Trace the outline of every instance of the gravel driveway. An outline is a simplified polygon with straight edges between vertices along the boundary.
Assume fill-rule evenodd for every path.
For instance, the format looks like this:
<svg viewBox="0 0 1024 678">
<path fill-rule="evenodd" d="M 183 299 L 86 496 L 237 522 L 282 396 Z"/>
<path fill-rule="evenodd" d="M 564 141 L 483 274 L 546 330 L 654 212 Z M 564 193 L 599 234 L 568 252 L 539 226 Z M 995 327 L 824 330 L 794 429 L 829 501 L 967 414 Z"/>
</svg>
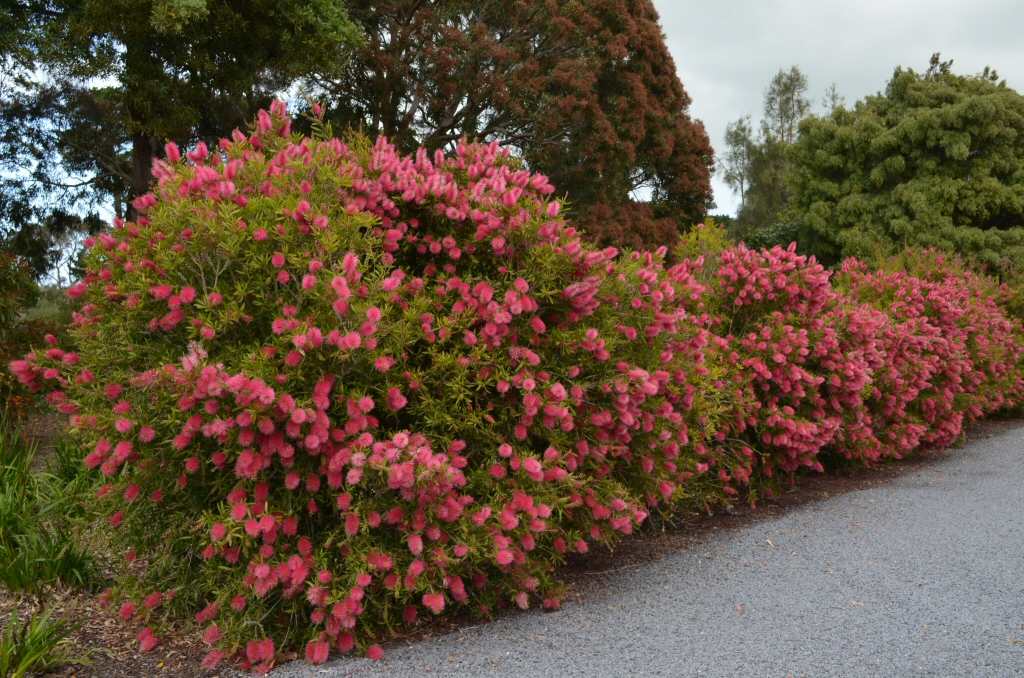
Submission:
<svg viewBox="0 0 1024 678">
<path fill-rule="evenodd" d="M 406 647 L 392 647 L 382 662 L 347 657 L 318 668 L 296 661 L 272 673 L 273 678 L 364 676 L 404 677 L 501 675 L 518 677 L 721 676 L 766 677 L 1024 676 L 1024 428 L 1014 428 L 951 453 L 946 459 L 884 485 L 799 507 L 785 516 L 711 538 L 688 551 L 674 553 L 636 569 L 601 576 L 604 584 L 556 613 L 522 613 Z"/>
</svg>

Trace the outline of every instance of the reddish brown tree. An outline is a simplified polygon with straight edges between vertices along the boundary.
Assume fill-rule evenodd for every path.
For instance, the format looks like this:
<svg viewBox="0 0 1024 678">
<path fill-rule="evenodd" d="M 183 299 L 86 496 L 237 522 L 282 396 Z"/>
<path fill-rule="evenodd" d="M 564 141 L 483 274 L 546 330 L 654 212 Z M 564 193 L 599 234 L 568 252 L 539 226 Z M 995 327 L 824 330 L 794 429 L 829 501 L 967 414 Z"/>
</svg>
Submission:
<svg viewBox="0 0 1024 678">
<path fill-rule="evenodd" d="M 640 194 L 667 207 L 677 224 L 686 226 L 701 219 L 712 204 L 710 181 L 714 155 L 703 125 L 688 116 L 690 99 L 679 81 L 651 0 L 355 0 L 347 5 L 350 16 L 366 30 L 367 44 L 355 54 L 341 77 L 314 79 L 313 90 L 329 103 L 332 122 L 390 136 L 405 150 L 422 143 L 429 148 L 449 147 L 461 137 L 496 141 L 509 146 L 535 170 L 547 174 L 562 194 L 567 194 L 574 212 L 606 243 L 652 246 L 673 243 L 678 234 L 663 221 L 632 209 L 633 198 Z"/>
<path fill-rule="evenodd" d="M 577 220 L 578 225 L 582 226 L 590 241 L 601 247 L 609 246 L 624 247 L 636 250 L 654 250 L 663 245 L 667 246 L 670 251 L 679 241 L 679 222 L 673 216 L 659 216 L 653 206 L 647 203 L 629 202 L 612 207 L 606 204 L 598 203 L 591 206 Z"/>
</svg>

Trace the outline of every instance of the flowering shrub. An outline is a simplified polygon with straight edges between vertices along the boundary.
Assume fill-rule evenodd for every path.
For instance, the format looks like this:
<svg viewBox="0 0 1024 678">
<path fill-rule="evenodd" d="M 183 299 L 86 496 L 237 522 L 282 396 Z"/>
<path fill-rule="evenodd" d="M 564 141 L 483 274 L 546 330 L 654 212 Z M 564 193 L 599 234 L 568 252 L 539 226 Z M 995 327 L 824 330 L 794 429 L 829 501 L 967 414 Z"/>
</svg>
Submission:
<svg viewBox="0 0 1024 678">
<path fill-rule="evenodd" d="M 965 417 L 973 419 L 1022 402 L 1022 336 L 1019 321 L 1011 320 L 1000 305 L 1012 297 L 1007 289 L 934 252 L 911 251 L 887 263 L 884 270 L 870 274 L 862 263 L 848 259 L 834 287 L 828 271 L 791 248 L 755 251 L 727 243 L 722 230 L 699 227 L 686 237 L 675 256 L 703 282 L 699 322 L 713 331 L 709 341 L 718 348 L 711 363 L 725 363 L 736 395 L 731 420 L 720 426 L 710 447 L 695 449 L 716 472 L 729 495 L 737 491 L 729 485 L 745 485 L 752 498 L 761 486 L 757 481 L 781 470 L 790 474 L 802 465 L 821 471 L 821 454 L 837 454 L 870 462 L 889 456 L 897 458 L 923 444 L 944 447 L 959 438 Z"/>
<path fill-rule="evenodd" d="M 836 286 L 885 315 L 886 321 L 876 340 L 887 359 L 878 371 L 869 401 L 876 428 L 886 448 L 897 457 L 923 443 L 939 446 L 949 445 L 959 437 L 965 417 L 974 420 L 992 412 L 1019 404 L 1022 396 L 1022 340 L 1019 320 L 1011 320 L 1000 304 L 1010 298 L 1009 292 L 990 278 L 971 272 L 957 259 L 932 251 L 911 251 L 890 261 L 879 272 L 869 273 L 864 265 L 854 260 L 847 260 Z"/>
<path fill-rule="evenodd" d="M 314 137 L 293 136 L 282 104 L 260 113 L 251 137 L 238 132 L 214 151 L 201 144 L 183 158 L 172 144 L 154 170 L 158 185 L 135 203 L 142 217 L 88 243 L 87 276 L 69 292 L 85 302 L 72 327 L 75 352 L 51 345 L 11 364 L 18 378 L 66 414 L 85 445 L 84 462 L 110 479 L 98 492 L 111 543 L 127 561 L 117 589 L 122 617 L 140 619 L 142 649 L 158 647 L 163 614 L 196 614 L 214 666 L 228 654 L 265 673 L 282 651 L 300 644 L 313 664 L 325 661 L 332 647 L 382 656 L 373 640 L 391 628 L 457 608 L 482 616 L 507 605 L 558 607 L 560 590 L 551 570 L 567 555 L 631 532 L 653 511 L 686 511 L 746 492 L 751 500 L 777 478 L 805 467 L 821 470 L 821 453 L 869 460 L 955 439 L 963 416 L 975 417 L 1020 400 L 1020 327 L 986 297 L 992 282 L 924 257 L 920 272 L 868 272 L 851 261 L 834 288 L 828 271 L 792 250 L 755 251 L 727 244 L 720 230 L 697 229 L 676 250 L 677 266 L 663 267 L 663 252 L 622 254 L 581 244 L 544 177 L 530 173 L 495 145 L 460 144 L 454 154 L 402 156 L 386 140 L 336 139 L 314 119 Z"/>
<path fill-rule="evenodd" d="M 678 267 L 692 269 L 706 284 L 701 298 L 702 324 L 712 329 L 717 361 L 726 365 L 736 402 L 730 421 L 721 425 L 709 450 L 696 449 L 717 472 L 726 493 L 736 495 L 735 485 L 750 484 L 752 480 L 771 478 L 779 471 L 790 474 L 802 466 L 822 470 L 817 454 L 824 448 L 835 447 L 858 451 L 858 456 L 873 456 L 861 450 L 877 447 L 862 398 L 874 371 L 884 363 L 872 340 L 879 319 L 831 288 L 828 272 L 812 259 L 796 254 L 794 247 L 757 251 L 728 245 L 722 230 L 700 227 L 690 234 L 676 255 L 685 260 Z M 757 483 L 751 488 L 756 496 Z"/>
<path fill-rule="evenodd" d="M 561 218 L 548 181 L 524 170 L 499 147 L 461 144 L 453 156 L 400 156 L 388 142 L 292 136 L 282 105 L 260 114 L 252 137 L 237 133 L 214 153 L 201 144 L 184 159 L 172 145 L 154 171 L 159 185 L 136 203 L 144 216 L 90 242 L 87 277 L 69 291 L 86 302 L 73 327 L 77 353 L 52 346 L 12 365 L 24 382 L 42 388 L 89 445 L 84 461 L 111 479 L 100 491 L 115 545 L 144 568 L 129 567 L 119 592 L 130 598 L 121 615 L 153 622 L 140 640 L 146 650 L 157 645 L 160 612 L 199 609 L 212 664 L 239 650 L 248 666 L 267 671 L 280 648 L 304 641 L 310 661 L 324 661 L 329 647 L 366 649 L 377 630 L 460 606 L 484 614 L 503 605 L 557 607 L 559 589 L 550 572 L 565 554 L 630 533 L 653 507 L 691 495 L 678 489 L 702 471 L 691 444 L 715 433 L 716 414 L 727 409 L 711 386 L 717 375 L 684 347 L 701 345 L 705 332 L 690 323 L 675 296 L 688 282 L 667 277 L 657 256 L 590 250 Z"/>
</svg>

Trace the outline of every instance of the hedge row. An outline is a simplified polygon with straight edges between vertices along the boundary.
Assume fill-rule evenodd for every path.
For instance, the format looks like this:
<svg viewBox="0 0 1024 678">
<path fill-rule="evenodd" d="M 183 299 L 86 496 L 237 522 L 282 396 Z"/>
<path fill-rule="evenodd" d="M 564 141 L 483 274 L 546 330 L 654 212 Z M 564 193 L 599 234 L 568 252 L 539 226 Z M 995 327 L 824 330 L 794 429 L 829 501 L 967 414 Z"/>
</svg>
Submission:
<svg viewBox="0 0 1024 678">
<path fill-rule="evenodd" d="M 401 156 L 386 140 L 336 139 L 314 119 L 314 137 L 294 136 L 282 104 L 260 113 L 251 136 L 238 132 L 212 151 L 201 144 L 183 159 L 172 144 L 156 167 L 157 187 L 135 203 L 144 216 L 90 242 L 86 278 L 69 292 L 86 302 L 72 329 L 75 351 L 50 346 L 11 364 L 13 372 L 71 418 L 86 464 L 109 478 L 94 506 L 110 518 L 97 536 L 126 558 L 118 585 L 122 616 L 140 618 L 142 649 L 158 646 L 166 614 L 195 614 L 211 647 L 209 666 L 229 655 L 266 672 L 283 651 L 301 644 L 312 663 L 325 661 L 331 648 L 382 655 L 374 640 L 393 629 L 454 608 L 485 616 L 510 606 L 558 608 L 561 588 L 551 573 L 567 556 L 632 532 L 654 511 L 671 512 L 761 495 L 803 466 L 820 470 L 824 454 L 873 461 L 955 441 L 964 420 L 1017 404 L 1021 396 L 1021 329 L 996 303 L 1007 291 L 935 253 L 915 253 L 875 273 L 850 260 L 837 276 L 791 250 L 754 251 L 729 245 L 720 230 L 700 227 L 682 242 L 675 267 L 663 264 L 665 252 L 624 254 L 587 247 L 562 216 L 552 186 L 495 145 L 460 144 L 453 154 Z"/>
</svg>

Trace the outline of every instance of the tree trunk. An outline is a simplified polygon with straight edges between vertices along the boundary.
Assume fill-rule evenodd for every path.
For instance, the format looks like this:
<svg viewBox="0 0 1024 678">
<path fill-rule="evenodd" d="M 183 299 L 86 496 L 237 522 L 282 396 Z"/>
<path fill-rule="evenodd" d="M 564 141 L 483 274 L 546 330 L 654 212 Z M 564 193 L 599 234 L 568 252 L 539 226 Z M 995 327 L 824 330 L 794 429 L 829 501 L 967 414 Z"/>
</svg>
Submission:
<svg viewBox="0 0 1024 678">
<path fill-rule="evenodd" d="M 132 141 L 133 147 L 133 171 L 132 180 L 127 200 L 126 218 L 130 221 L 136 221 L 138 214 L 133 204 L 134 199 L 148 192 L 152 179 L 152 168 L 156 146 L 156 139 L 141 130 L 134 132 Z"/>
</svg>

